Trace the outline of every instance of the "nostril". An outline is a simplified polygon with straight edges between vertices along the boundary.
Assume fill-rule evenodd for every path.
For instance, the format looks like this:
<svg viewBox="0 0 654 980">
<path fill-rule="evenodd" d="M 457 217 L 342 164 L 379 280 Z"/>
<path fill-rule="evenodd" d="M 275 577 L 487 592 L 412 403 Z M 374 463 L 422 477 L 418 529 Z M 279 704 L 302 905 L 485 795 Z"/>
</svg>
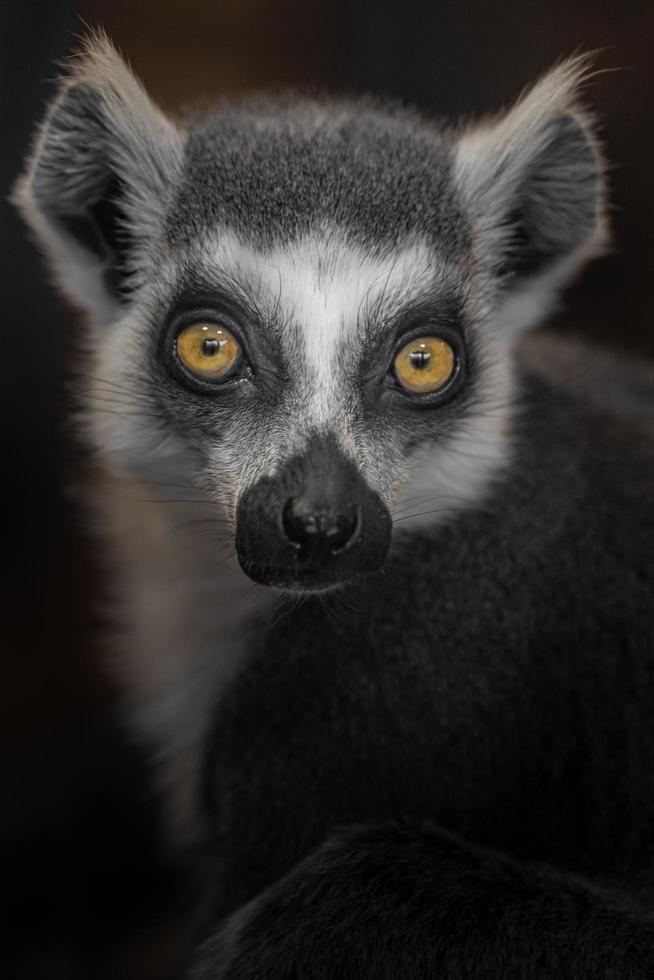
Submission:
<svg viewBox="0 0 654 980">
<path fill-rule="evenodd" d="M 335 554 L 343 550 L 358 539 L 360 535 L 361 525 L 361 509 L 357 506 L 352 506 L 347 513 L 336 515 L 332 526 L 326 535 L 330 545 L 331 554 Z"/>
<path fill-rule="evenodd" d="M 300 545 L 304 544 L 314 531 L 313 522 L 309 520 L 302 506 L 302 501 L 298 498 L 290 498 L 287 502 L 283 511 L 282 520 L 284 531 L 288 539 L 295 544 Z"/>
<path fill-rule="evenodd" d="M 285 534 L 290 541 L 299 548 L 299 557 L 317 559 L 337 554 L 359 538 L 361 527 L 361 512 L 358 506 L 352 505 L 346 511 L 338 512 L 323 506 L 312 506 L 300 498 L 291 498 L 286 503 L 282 517 Z"/>
</svg>

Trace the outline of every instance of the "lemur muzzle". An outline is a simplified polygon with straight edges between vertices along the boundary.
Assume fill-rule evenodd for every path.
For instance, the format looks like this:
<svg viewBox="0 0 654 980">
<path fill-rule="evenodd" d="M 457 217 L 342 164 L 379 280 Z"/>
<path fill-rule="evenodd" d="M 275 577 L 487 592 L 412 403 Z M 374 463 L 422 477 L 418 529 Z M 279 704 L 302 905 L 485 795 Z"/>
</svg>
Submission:
<svg viewBox="0 0 654 980">
<path fill-rule="evenodd" d="M 390 542 L 391 518 L 379 496 L 367 485 L 354 461 L 345 456 L 333 438 L 317 435 L 309 443 L 304 453 L 292 458 L 273 476 L 263 478 L 242 495 L 237 511 L 236 547 L 241 565 L 249 576 L 260 583 L 283 589 L 317 591 L 333 587 L 351 579 L 355 574 L 378 569 L 387 555 Z"/>
</svg>

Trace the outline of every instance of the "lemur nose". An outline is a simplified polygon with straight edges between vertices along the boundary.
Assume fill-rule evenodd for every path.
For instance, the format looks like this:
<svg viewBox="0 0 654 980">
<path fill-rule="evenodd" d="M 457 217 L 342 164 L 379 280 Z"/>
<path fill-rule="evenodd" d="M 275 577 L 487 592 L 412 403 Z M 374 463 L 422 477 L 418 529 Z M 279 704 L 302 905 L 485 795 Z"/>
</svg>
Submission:
<svg viewBox="0 0 654 980">
<path fill-rule="evenodd" d="M 315 563 L 324 561 L 340 552 L 357 541 L 361 534 L 361 510 L 359 506 L 352 505 L 344 511 L 336 511 L 327 506 L 318 506 L 301 498 L 290 498 L 283 509 L 282 521 L 286 536 L 298 549 L 298 558 Z"/>
</svg>

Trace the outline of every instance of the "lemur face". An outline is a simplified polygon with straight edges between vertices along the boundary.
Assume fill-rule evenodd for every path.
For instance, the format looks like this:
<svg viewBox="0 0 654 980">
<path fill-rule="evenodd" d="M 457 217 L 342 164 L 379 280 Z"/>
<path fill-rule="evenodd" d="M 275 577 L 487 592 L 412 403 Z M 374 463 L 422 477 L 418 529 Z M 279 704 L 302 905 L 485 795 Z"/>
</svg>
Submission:
<svg viewBox="0 0 654 980">
<path fill-rule="evenodd" d="M 230 230 L 211 231 L 200 246 L 190 243 L 182 261 L 172 261 L 169 275 L 176 286 L 159 305 L 144 331 L 140 314 L 141 376 L 148 379 L 153 411 L 166 418 L 196 455 L 203 479 L 234 523 L 236 550 L 244 569 L 257 581 L 283 588 L 325 588 L 362 571 L 377 568 L 385 559 L 391 539 L 392 513 L 401 510 L 405 496 L 428 502 L 406 513 L 434 510 L 451 502 L 443 482 L 423 473 L 425 446 L 435 454 L 463 455 L 471 441 L 493 442 L 492 454 L 503 435 L 501 425 L 491 435 L 475 373 L 490 352 L 482 351 L 465 322 L 474 320 L 462 284 L 465 276 L 424 242 L 375 249 L 348 240 L 343 228 L 326 228 L 265 247 L 246 244 Z M 99 374 L 125 377 L 122 349 L 135 347 L 132 321 Z M 485 365 L 495 398 L 501 400 L 502 357 Z"/>
<path fill-rule="evenodd" d="M 148 479 L 164 470 L 179 482 L 203 486 L 229 523 L 240 565 L 254 580 L 284 590 L 321 591 L 382 566 L 394 535 L 477 502 L 510 457 L 513 337 L 547 311 L 558 289 L 601 242 L 602 166 L 585 118 L 573 101 L 584 65 L 575 61 L 552 72 L 505 117 L 467 130 L 442 130 L 406 111 L 357 102 L 293 99 L 250 102 L 217 110 L 176 127 L 161 115 L 106 41 L 95 40 L 55 100 L 16 198 L 46 244 L 68 292 L 93 314 L 95 361 L 86 409 L 97 446 L 106 457 Z"/>
</svg>

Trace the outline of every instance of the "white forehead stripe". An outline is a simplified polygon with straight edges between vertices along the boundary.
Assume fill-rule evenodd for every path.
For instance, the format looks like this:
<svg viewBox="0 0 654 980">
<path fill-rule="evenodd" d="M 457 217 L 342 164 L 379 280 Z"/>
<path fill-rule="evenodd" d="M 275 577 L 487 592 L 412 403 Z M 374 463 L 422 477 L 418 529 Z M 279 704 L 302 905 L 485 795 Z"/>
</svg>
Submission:
<svg viewBox="0 0 654 980">
<path fill-rule="evenodd" d="M 303 354 L 316 391 L 322 397 L 333 387 L 335 363 L 342 346 L 379 310 L 385 321 L 413 296 L 423 291 L 437 278 L 439 270 L 427 245 L 420 241 L 380 254 L 375 254 L 352 242 L 335 230 L 325 234 L 309 235 L 266 251 L 256 251 L 228 233 L 215 240 L 206 258 L 212 266 L 233 276 L 250 289 L 256 302 L 276 313 L 276 319 L 293 326 L 303 339 Z"/>
</svg>

